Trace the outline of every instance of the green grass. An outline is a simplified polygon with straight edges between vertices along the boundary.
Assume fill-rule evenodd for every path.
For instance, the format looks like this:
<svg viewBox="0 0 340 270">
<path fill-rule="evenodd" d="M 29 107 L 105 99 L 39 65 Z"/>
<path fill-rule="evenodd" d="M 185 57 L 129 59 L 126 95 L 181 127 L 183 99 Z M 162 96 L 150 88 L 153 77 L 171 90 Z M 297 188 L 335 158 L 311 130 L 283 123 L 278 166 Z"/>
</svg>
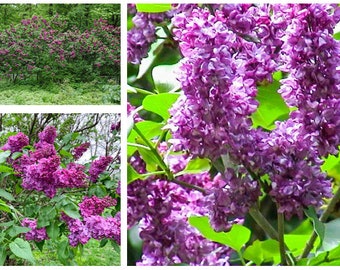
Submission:
<svg viewBox="0 0 340 270">
<path fill-rule="evenodd" d="M 120 93 L 114 93 L 114 97 L 112 97 L 112 92 L 108 91 L 106 85 L 115 85 L 115 82 L 109 82 L 105 84 L 97 82 L 83 83 L 74 83 L 66 82 L 59 84 L 38 85 L 26 84 L 16 84 L 0 81 L 0 91 L 1 95 L 0 104 L 3 105 L 78 105 L 89 105 L 112 104 L 120 104 Z"/>
<path fill-rule="evenodd" d="M 109 242 L 104 247 L 100 248 L 99 245 L 100 241 L 95 240 L 91 239 L 84 247 L 82 254 L 77 254 L 73 260 L 75 265 L 82 266 L 120 266 L 120 254 L 116 252 L 113 248 Z M 56 249 L 57 251 L 57 243 L 49 240 L 45 244 L 42 252 L 37 249 L 33 251 L 36 262 L 35 266 L 63 266 L 58 259 Z"/>
</svg>

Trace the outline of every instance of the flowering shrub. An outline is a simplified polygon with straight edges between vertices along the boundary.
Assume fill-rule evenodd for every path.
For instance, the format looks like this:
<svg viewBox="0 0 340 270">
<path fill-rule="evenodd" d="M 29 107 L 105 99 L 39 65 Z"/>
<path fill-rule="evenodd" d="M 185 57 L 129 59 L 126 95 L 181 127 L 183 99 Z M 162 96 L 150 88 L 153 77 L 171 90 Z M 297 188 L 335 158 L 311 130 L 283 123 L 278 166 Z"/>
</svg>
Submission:
<svg viewBox="0 0 340 270">
<path fill-rule="evenodd" d="M 66 23 L 55 16 L 54 20 L 48 21 L 41 17 L 34 16 L 30 19 L 22 20 L 21 24 L 13 26 L 9 29 L 0 32 L 0 60 L 2 64 L 0 68 L 0 73 L 1 77 L 8 78 L 14 82 L 19 79 L 23 80 L 35 76 L 38 82 L 53 81 L 62 81 L 65 77 L 69 77 L 76 81 L 90 81 L 97 77 L 102 77 L 111 78 L 119 74 L 120 62 L 120 29 L 109 24 L 104 20 L 101 19 L 94 22 L 92 28 L 82 32 L 74 26 L 71 30 L 63 31 Z"/>
<path fill-rule="evenodd" d="M 58 241 L 57 257 L 63 265 L 72 264 L 77 250 L 91 239 L 101 240 L 101 247 L 105 246 L 109 241 L 115 249 L 119 250 L 120 240 L 120 194 L 113 188 L 116 184 L 113 177 L 114 169 L 117 160 L 110 156 L 103 156 L 92 162 L 80 163 L 81 157 L 90 146 L 90 142 L 72 145 L 80 134 L 67 134 L 68 138 L 58 138 L 57 129 L 53 126 L 47 126 L 38 135 L 38 141 L 31 145 L 29 137 L 22 132 L 9 136 L 7 142 L 0 150 L 0 175 L 1 179 L 0 190 L 0 225 L 2 233 L 0 239 L 0 265 L 11 264 L 10 259 L 19 258 L 34 264 L 35 260 L 32 253 L 32 247 L 36 246 L 42 251 L 45 241 Z M 111 141 L 117 135 L 111 132 Z M 62 240 L 66 236 L 69 240 Z"/>
<path fill-rule="evenodd" d="M 129 82 L 131 86 L 129 100 L 136 108 L 128 104 L 130 123 L 128 155 L 128 223 L 130 228 L 138 226 L 139 236 L 143 243 L 140 265 L 174 265 L 178 264 L 197 265 L 277 264 L 284 265 L 336 265 L 339 261 L 338 254 L 340 239 L 333 241 L 330 236 L 339 220 L 332 213 L 340 195 L 332 177 L 339 178 L 333 169 L 339 165 L 340 125 L 340 45 L 334 30 L 340 20 L 340 7 L 334 4 L 260 4 L 204 4 L 156 5 L 139 4 L 128 7 L 133 25 L 128 34 Z M 333 258 L 324 260 L 325 251 Z"/>
</svg>

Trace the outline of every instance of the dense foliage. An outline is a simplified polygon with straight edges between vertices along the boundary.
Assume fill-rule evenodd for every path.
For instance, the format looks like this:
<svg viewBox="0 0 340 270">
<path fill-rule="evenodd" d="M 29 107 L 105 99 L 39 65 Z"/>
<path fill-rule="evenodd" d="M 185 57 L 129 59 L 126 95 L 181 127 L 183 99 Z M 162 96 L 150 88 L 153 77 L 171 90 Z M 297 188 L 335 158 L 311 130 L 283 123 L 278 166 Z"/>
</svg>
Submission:
<svg viewBox="0 0 340 270">
<path fill-rule="evenodd" d="M 86 243 L 91 239 L 100 240 L 99 247 L 104 247 L 107 243 L 111 243 L 113 249 L 119 251 L 120 239 L 120 202 L 119 175 L 120 161 L 119 132 L 119 117 L 114 115 L 1 115 L 1 140 L 6 139 L 0 151 L 0 244 L 0 265 L 6 265 L 35 264 L 35 259 L 31 250 L 37 248 L 42 251 L 46 242 L 58 242 L 56 256 L 62 265 L 76 265 L 76 256 L 80 256 Z M 60 124 L 58 130 L 53 124 Z M 23 130 L 18 132 L 19 127 Z"/>
<path fill-rule="evenodd" d="M 78 81 L 90 81 L 98 77 L 104 77 L 111 78 L 119 70 L 120 60 L 120 43 L 119 28 L 107 24 L 107 22 L 101 19 L 94 22 L 93 27 L 89 30 L 82 32 L 76 28 L 63 32 L 65 22 L 61 21 L 56 17 L 50 22 L 41 17 L 34 16 L 30 19 L 22 20 L 21 24 L 14 26 L 3 31 L 0 36 L 1 50 L 0 48 L 1 74 L 14 82 L 18 79 L 24 80 L 26 78 L 35 75 L 38 82 L 55 81 L 63 81 L 66 76 Z"/>
<path fill-rule="evenodd" d="M 128 224 L 130 228 L 131 247 L 142 245 L 142 258 L 134 258 L 141 265 L 267 265 L 340 265 L 340 238 L 334 234 L 340 221 L 334 212 L 340 196 L 338 185 L 339 176 L 340 114 L 340 51 L 339 34 L 334 31 L 340 20 L 340 9 L 338 5 L 324 4 L 225 4 L 189 4 L 169 5 L 138 4 L 129 6 L 128 59 L 130 63 L 128 71 L 130 128 L 128 142 Z M 139 232 L 139 241 L 134 233 L 137 225 Z"/>
</svg>

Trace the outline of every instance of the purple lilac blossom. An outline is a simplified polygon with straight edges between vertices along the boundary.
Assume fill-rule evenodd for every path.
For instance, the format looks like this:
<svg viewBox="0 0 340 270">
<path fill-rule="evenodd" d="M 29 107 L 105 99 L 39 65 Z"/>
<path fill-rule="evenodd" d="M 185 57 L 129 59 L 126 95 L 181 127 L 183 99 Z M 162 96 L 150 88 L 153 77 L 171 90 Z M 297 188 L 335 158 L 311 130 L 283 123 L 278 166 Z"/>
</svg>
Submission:
<svg viewBox="0 0 340 270">
<path fill-rule="evenodd" d="M 85 196 L 79 206 L 81 214 L 83 217 L 87 217 L 95 215 L 100 215 L 103 213 L 104 209 L 109 207 L 114 206 L 117 204 L 117 200 L 111 197 L 107 196 L 103 197 L 104 198 L 99 198 L 95 196 L 89 197 Z"/>
<path fill-rule="evenodd" d="M 29 139 L 24 133 L 20 132 L 16 133 L 18 134 L 9 137 L 6 144 L 0 149 L 6 151 L 8 150 L 12 152 L 11 153 L 23 151 L 21 149 L 29 144 Z"/>
<path fill-rule="evenodd" d="M 112 123 L 111 127 L 110 128 L 111 132 L 118 131 L 120 130 L 121 126 L 121 121 L 117 121 L 119 122 Z"/>
<path fill-rule="evenodd" d="M 75 160 L 77 160 L 87 151 L 90 146 L 90 144 L 91 143 L 88 142 L 84 143 L 74 148 L 72 153 Z"/>
<path fill-rule="evenodd" d="M 150 177 L 145 180 L 137 180 L 128 185 L 128 225 L 131 227 L 139 222 L 140 236 L 143 241 L 143 255 L 141 260 L 137 265 L 170 265 L 178 263 L 187 263 L 191 265 L 228 265 L 230 250 L 228 247 L 212 242 L 202 237 L 198 231 L 188 224 L 188 217 L 197 215 L 200 216 L 208 215 L 209 211 L 205 203 L 204 196 L 201 192 L 181 187 L 174 183 L 170 183 L 164 179 L 158 179 L 154 177 Z M 184 175 L 177 178 L 180 180 L 192 184 L 211 188 L 211 179 L 208 173 L 207 172 L 195 175 Z M 189 159 L 187 156 L 175 155 L 173 156 L 169 155 L 166 161 L 174 173 L 178 172 L 184 169 Z M 139 155 L 131 156 L 130 163 L 139 174 L 145 172 L 145 164 Z M 163 144 L 160 144 L 160 151 L 166 151 L 167 147 Z M 199 248 L 196 243 L 200 243 Z"/>
<path fill-rule="evenodd" d="M 28 240 L 32 240 L 38 242 L 49 239 L 48 238 L 48 234 L 47 236 L 46 228 L 37 228 L 37 220 L 26 218 L 25 218 L 21 221 L 21 225 L 24 227 L 32 228 L 31 229 L 30 231 L 25 233 L 25 239 Z"/>
<path fill-rule="evenodd" d="M 53 144 L 55 140 L 56 136 L 57 138 L 56 128 L 52 126 L 47 126 L 43 131 L 38 134 L 38 136 L 41 142 L 45 142 L 49 144 Z"/>
<path fill-rule="evenodd" d="M 111 156 L 102 156 L 104 157 L 100 157 L 99 159 L 92 162 L 89 171 L 90 177 L 90 181 L 95 182 L 96 182 L 100 174 L 105 171 L 108 166 L 112 163 L 113 159 Z"/>
<path fill-rule="evenodd" d="M 85 166 L 80 164 L 70 163 L 69 163 L 66 168 L 59 169 L 54 172 L 53 176 L 56 182 L 56 186 L 59 188 L 77 188 L 84 187 L 86 186 L 86 182 L 87 176 L 84 171 L 85 170 Z"/>
<path fill-rule="evenodd" d="M 176 150 L 188 150 L 195 156 L 208 157 L 214 160 L 226 154 L 230 155 L 232 162 L 237 165 L 244 165 L 259 176 L 266 173 L 272 176 L 271 194 L 279 205 L 279 211 L 284 212 L 288 218 L 295 214 L 302 215 L 302 208 L 310 206 L 320 206 L 322 199 L 330 196 L 330 182 L 320 170 L 321 161 L 317 158 L 329 154 L 336 154 L 340 141 L 339 60 L 339 44 L 332 36 L 332 29 L 339 20 L 339 7 L 332 5 L 293 5 L 225 5 L 213 14 L 203 9 L 194 9 L 191 16 L 180 14 L 174 17 L 174 36 L 178 39 L 181 51 L 184 57 L 178 78 L 181 82 L 184 93 L 170 111 L 172 116 L 168 125 L 173 135 L 172 142 Z M 297 106 L 297 111 L 290 114 L 291 120 L 284 122 L 271 133 L 253 129 L 249 117 L 256 109 L 256 103 L 253 98 L 256 94 L 256 83 L 271 81 L 271 73 L 277 69 L 290 73 L 286 79 L 281 80 L 282 85 L 279 91 L 289 106 Z M 284 151 L 276 151 L 283 146 L 278 145 L 277 136 L 288 137 L 293 128 L 301 141 L 296 140 Z M 301 173 L 290 168 L 292 163 L 299 166 Z"/>
<path fill-rule="evenodd" d="M 193 239 L 200 242 L 192 229 L 187 227 L 187 212 L 210 216 L 212 226 L 219 231 L 228 230 L 232 224 L 241 222 L 250 207 L 258 200 L 260 189 L 254 176 L 260 177 L 266 174 L 270 177 L 269 195 L 278 203 L 278 211 L 290 218 L 294 215 L 302 216 L 304 207 L 319 207 L 323 199 L 331 197 L 331 182 L 320 169 L 323 162 L 321 157 L 337 153 L 340 142 L 340 67 L 340 44 L 332 37 L 334 25 L 340 21 L 340 9 L 337 5 L 321 4 L 255 5 L 243 4 L 213 5 L 213 11 L 198 7 L 190 8 L 188 12 L 175 15 L 172 21 L 175 27 L 173 31 L 174 37 L 178 42 L 183 58 L 177 75 L 184 92 L 170 111 L 171 116 L 167 126 L 172 132 L 172 147 L 177 151 L 187 151 L 194 157 L 207 157 L 214 161 L 226 155 L 230 157 L 231 168 L 213 178 L 208 175 L 198 177 L 183 175 L 181 179 L 206 189 L 207 195 L 175 185 L 160 177 L 151 177 L 146 180 L 137 180 L 128 185 L 128 225 L 140 224 L 140 235 L 144 243 L 141 265 L 166 265 L 188 261 L 193 264 L 223 264 L 228 256 L 228 249 L 214 257 L 214 261 L 208 262 L 184 244 L 177 246 L 184 239 Z M 287 74 L 282 80 L 279 92 L 290 107 L 296 107 L 288 120 L 276 123 L 276 128 L 271 132 L 253 128 L 250 117 L 257 109 L 257 86 L 272 81 L 272 73 L 279 70 Z M 146 173 L 145 164 L 137 153 L 128 160 L 138 173 Z M 183 167 L 188 157 L 177 157 L 173 160 L 167 160 L 175 173 Z"/>
<path fill-rule="evenodd" d="M 107 217 L 105 218 L 99 215 L 94 215 L 85 217 L 83 221 L 79 219 L 74 219 L 68 216 L 62 212 L 61 219 L 66 222 L 70 233 L 68 237 L 71 246 L 76 246 L 79 244 L 85 244 L 92 238 L 99 240 L 106 238 L 115 240 L 120 245 L 120 214 L 119 212 L 113 217 Z"/>
</svg>

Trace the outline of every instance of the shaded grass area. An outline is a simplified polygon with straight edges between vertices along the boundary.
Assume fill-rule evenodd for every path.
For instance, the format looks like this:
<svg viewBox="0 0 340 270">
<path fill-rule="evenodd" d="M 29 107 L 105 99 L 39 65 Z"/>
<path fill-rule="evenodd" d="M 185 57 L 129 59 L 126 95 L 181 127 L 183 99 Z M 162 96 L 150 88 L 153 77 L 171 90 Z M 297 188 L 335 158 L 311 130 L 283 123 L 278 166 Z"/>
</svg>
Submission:
<svg viewBox="0 0 340 270">
<path fill-rule="evenodd" d="M 108 243 L 103 247 L 99 247 L 100 241 L 95 240 L 91 239 L 85 246 L 81 255 L 79 251 L 73 260 L 73 265 L 84 266 L 120 266 L 120 254 L 116 252 L 112 246 Z M 62 266 L 61 262 L 58 260 L 57 253 L 57 243 L 50 241 L 46 241 L 42 252 L 38 249 L 33 251 L 34 256 L 36 261 L 35 265 L 46 266 Z"/>
<path fill-rule="evenodd" d="M 0 91 L 1 95 L 0 104 L 5 105 L 83 105 L 117 104 L 120 104 L 120 88 L 116 82 L 109 82 L 105 84 L 94 81 L 95 82 L 83 83 L 76 83 L 64 82 L 60 84 L 37 85 L 27 84 L 16 84 L 0 81 Z"/>
</svg>

